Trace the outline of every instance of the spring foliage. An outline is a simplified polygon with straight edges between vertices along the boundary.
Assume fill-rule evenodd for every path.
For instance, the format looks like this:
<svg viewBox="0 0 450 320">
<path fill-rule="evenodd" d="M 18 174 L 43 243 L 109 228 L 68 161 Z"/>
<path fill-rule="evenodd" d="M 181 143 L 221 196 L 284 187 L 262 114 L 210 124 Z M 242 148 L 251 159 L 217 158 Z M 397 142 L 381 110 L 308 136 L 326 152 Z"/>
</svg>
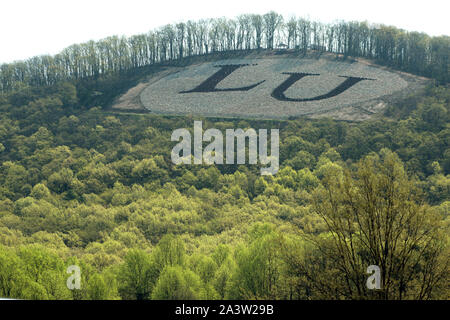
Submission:
<svg viewBox="0 0 450 320">
<path fill-rule="evenodd" d="M 204 120 L 205 128 L 280 128 L 280 170 L 276 175 L 261 177 L 257 166 L 223 165 L 174 166 L 170 161 L 171 133 L 175 128 L 192 127 L 193 119 L 147 115 L 112 114 L 82 103 L 83 89 L 66 82 L 53 87 L 23 90 L 0 97 L 0 296 L 25 299 L 313 299 L 317 298 L 448 299 L 448 244 L 450 178 L 449 119 L 449 89 L 444 87 L 432 88 L 387 111 L 391 119 L 375 119 L 360 123 L 344 123 L 329 119 L 313 120 L 301 119 L 285 121 Z M 375 263 L 383 269 L 382 291 L 368 292 L 365 287 L 365 267 Z M 68 265 L 78 265 L 81 269 L 81 290 L 69 290 L 66 286 Z"/>
</svg>

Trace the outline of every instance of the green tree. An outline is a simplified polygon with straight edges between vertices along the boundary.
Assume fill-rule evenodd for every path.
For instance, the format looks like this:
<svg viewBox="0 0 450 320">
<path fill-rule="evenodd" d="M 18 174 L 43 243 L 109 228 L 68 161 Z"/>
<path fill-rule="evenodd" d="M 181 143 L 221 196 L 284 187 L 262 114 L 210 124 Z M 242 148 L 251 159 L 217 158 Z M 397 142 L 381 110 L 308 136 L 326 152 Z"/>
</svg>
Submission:
<svg viewBox="0 0 450 320">
<path fill-rule="evenodd" d="M 250 242 L 248 246 L 240 248 L 236 253 L 236 272 L 233 278 L 233 282 L 234 287 L 230 294 L 230 298 L 251 299 L 272 299 L 276 298 L 281 271 L 282 241 L 279 235 L 274 232 L 273 227 L 267 224 L 256 224 L 250 230 Z"/>
<path fill-rule="evenodd" d="M 328 231 L 327 236 L 309 237 L 321 254 L 311 255 L 307 258 L 300 258 L 290 254 L 290 260 L 299 277 L 307 277 L 310 284 L 326 298 L 429 299 L 435 297 L 434 293 L 448 281 L 448 257 L 444 253 L 445 238 L 442 232 L 442 223 L 435 211 L 421 202 L 414 181 L 409 180 L 397 155 L 384 148 L 379 155 L 369 155 L 358 163 L 356 172 L 345 171 L 342 175 L 333 170 L 325 173 L 321 185 L 314 194 L 313 206 L 314 212 L 320 216 L 326 224 Z M 366 268 L 370 265 L 378 265 L 381 270 L 381 290 L 369 291 L 366 287 Z"/>
<path fill-rule="evenodd" d="M 157 300 L 192 300 L 205 298 L 206 293 L 201 280 L 193 271 L 184 268 L 180 266 L 168 266 L 162 272 L 157 282 L 152 294 L 152 299 Z"/>
<path fill-rule="evenodd" d="M 157 267 L 160 272 L 167 266 L 173 266 L 178 265 L 183 266 L 185 261 L 185 249 L 184 244 L 181 239 L 172 235 L 166 235 L 161 238 L 158 244 L 153 253 L 152 253 Z"/>
<path fill-rule="evenodd" d="M 138 249 L 131 249 L 125 257 L 125 260 L 119 271 L 118 279 L 120 284 L 119 291 L 120 294 L 123 299 L 127 299 L 142 300 L 149 299 L 150 296 L 158 275 L 155 263 L 147 253 Z"/>
</svg>

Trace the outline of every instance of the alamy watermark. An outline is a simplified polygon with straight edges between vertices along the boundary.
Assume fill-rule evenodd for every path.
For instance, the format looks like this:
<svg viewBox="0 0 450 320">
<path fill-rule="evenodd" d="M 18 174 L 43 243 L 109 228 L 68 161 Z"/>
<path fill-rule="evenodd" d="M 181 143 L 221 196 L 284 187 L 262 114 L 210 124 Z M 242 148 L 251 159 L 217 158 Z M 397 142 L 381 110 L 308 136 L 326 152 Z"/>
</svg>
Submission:
<svg viewBox="0 0 450 320">
<path fill-rule="evenodd" d="M 69 265 L 67 269 L 67 273 L 72 275 L 68 277 L 68 278 L 66 282 L 67 288 L 71 290 L 77 289 L 77 290 L 81 289 L 81 270 L 79 266 L 75 265 Z"/>
<path fill-rule="evenodd" d="M 366 282 L 366 287 L 370 290 L 377 289 L 381 289 L 381 270 L 379 266 L 375 265 L 369 265 L 366 271 L 367 274 L 371 274 L 368 278 Z"/>
<path fill-rule="evenodd" d="M 273 175 L 277 173 L 279 169 L 279 129 L 270 129 L 270 155 L 268 155 L 268 129 L 259 129 L 258 132 L 254 129 L 250 128 L 246 130 L 240 129 L 226 129 L 225 134 L 225 164 L 235 164 L 235 158 L 237 158 L 236 164 L 246 164 L 246 141 L 248 137 L 248 163 L 255 165 L 259 163 L 265 167 L 260 168 L 261 175 Z M 224 164 L 224 135 L 220 130 L 212 128 L 207 129 L 204 133 L 202 127 L 202 121 L 194 121 L 193 154 L 192 153 L 192 138 L 190 133 L 186 128 L 176 129 L 171 136 L 171 141 L 180 141 L 173 148 L 171 154 L 171 159 L 174 164 Z M 203 142 L 212 142 L 206 146 L 203 150 Z M 235 157 L 235 150 L 236 148 L 237 157 Z"/>
</svg>

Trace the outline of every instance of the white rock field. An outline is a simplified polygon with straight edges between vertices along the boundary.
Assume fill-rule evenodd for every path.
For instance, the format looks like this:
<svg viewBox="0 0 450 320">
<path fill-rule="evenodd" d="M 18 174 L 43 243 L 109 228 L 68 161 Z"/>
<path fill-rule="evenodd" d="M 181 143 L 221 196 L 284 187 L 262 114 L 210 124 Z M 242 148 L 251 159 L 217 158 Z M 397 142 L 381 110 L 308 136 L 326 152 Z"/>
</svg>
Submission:
<svg viewBox="0 0 450 320">
<path fill-rule="evenodd" d="M 297 116 L 313 116 L 323 114 L 331 116 L 352 119 L 352 113 L 359 113 L 355 120 L 361 120 L 382 110 L 385 105 L 385 98 L 405 89 L 410 85 L 409 81 L 398 73 L 365 63 L 336 61 L 331 59 L 289 58 L 228 59 L 192 65 L 182 68 L 174 68 L 173 72 L 168 72 L 157 80 L 151 81 L 140 92 L 140 106 L 154 113 L 176 115 L 189 114 L 216 117 L 227 117 L 273 119 L 284 119 Z M 294 79 L 290 84 L 286 84 L 292 73 L 308 74 Z M 224 65 L 244 65 L 239 67 L 233 67 L 226 73 Z M 283 93 L 285 100 L 276 95 L 276 88 Z M 235 88 L 252 87 L 239 91 L 233 91 Z"/>
</svg>

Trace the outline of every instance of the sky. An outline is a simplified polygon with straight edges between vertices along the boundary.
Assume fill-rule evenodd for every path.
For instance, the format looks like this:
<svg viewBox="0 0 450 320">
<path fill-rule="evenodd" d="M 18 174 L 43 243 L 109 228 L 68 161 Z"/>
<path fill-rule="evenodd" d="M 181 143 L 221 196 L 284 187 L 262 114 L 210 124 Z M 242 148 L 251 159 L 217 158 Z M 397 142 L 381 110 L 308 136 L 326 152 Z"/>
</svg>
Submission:
<svg viewBox="0 0 450 320">
<path fill-rule="evenodd" d="M 391 25 L 407 30 L 424 32 L 434 36 L 441 35 L 450 35 L 450 0 L 379 0 L 373 1 L 359 0 L 332 0 L 328 1 L 314 0 L 255 0 L 183 0 L 65 0 L 1 0 L 0 5 L 0 38 L 2 42 L 0 49 L 0 64 L 29 58 L 36 55 L 55 54 L 75 43 L 82 43 L 91 40 L 97 40 L 113 35 L 131 35 L 145 33 L 166 24 L 199 19 L 221 17 L 233 18 L 244 13 L 255 13 L 262 14 L 273 10 L 288 18 L 292 16 L 303 17 L 323 22 L 331 22 L 336 20 L 357 21 L 366 21 Z"/>
</svg>

